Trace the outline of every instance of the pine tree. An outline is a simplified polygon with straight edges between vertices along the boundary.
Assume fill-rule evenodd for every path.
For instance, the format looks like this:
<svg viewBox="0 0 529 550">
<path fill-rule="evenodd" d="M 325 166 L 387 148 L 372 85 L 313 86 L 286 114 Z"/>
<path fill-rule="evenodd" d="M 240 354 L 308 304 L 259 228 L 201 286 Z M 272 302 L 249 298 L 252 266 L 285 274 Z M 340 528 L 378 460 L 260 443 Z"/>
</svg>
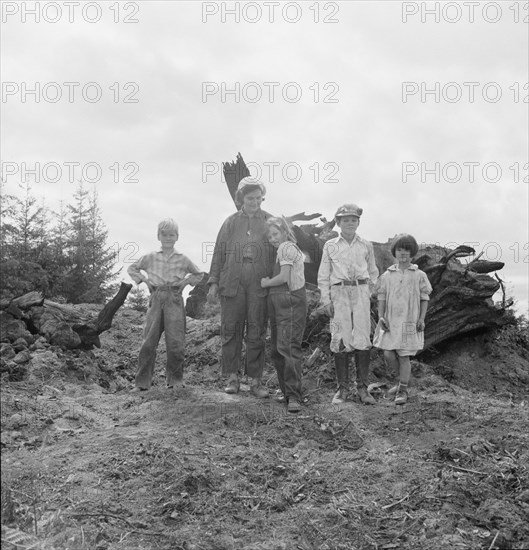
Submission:
<svg viewBox="0 0 529 550">
<path fill-rule="evenodd" d="M 114 254 L 107 245 L 108 232 L 101 216 L 97 193 L 94 188 L 91 195 L 81 180 L 74 194 L 74 205 L 68 205 L 68 209 L 66 249 L 69 262 L 69 268 L 62 280 L 61 289 L 67 301 L 74 303 L 102 303 L 112 291 L 111 284 L 112 279 L 118 274 L 113 271 L 115 265 Z"/>
<path fill-rule="evenodd" d="M 21 258 L 28 261 L 33 261 L 37 259 L 38 251 L 39 227 L 43 214 L 43 207 L 37 205 L 37 199 L 32 193 L 32 189 L 29 183 L 20 186 L 23 192 L 23 199 L 17 199 L 18 205 L 16 221 L 16 225 L 18 234 L 18 252 Z"/>
<path fill-rule="evenodd" d="M 39 251 L 46 246 L 46 232 L 42 227 L 45 222 L 45 213 L 42 206 L 38 205 L 29 183 L 19 184 L 22 198 L 10 194 L 2 193 L 2 244 L 1 259 L 2 281 L 1 294 L 3 298 L 10 298 L 32 290 L 47 291 L 49 286 L 47 273 L 39 263 Z"/>
<path fill-rule="evenodd" d="M 146 312 L 148 308 L 149 303 L 149 299 L 148 294 L 145 290 L 137 285 L 134 285 L 129 294 L 127 301 L 128 305 L 133 309 L 140 312 Z"/>
<path fill-rule="evenodd" d="M 16 232 L 14 224 L 14 219 L 16 210 L 17 200 L 15 196 L 7 192 L 5 180 L 0 179 L 0 261 L 6 260 L 10 244 L 12 243 Z"/>
<path fill-rule="evenodd" d="M 91 284 L 87 295 L 85 301 L 101 303 L 106 299 L 112 290 L 110 283 L 116 276 L 119 272 L 114 271 L 115 263 L 115 252 L 107 246 L 108 238 L 108 232 L 102 218 L 97 191 L 94 187 L 88 200 L 89 208 L 89 214 L 87 230 L 87 240 L 86 259 L 92 284 Z"/>
</svg>

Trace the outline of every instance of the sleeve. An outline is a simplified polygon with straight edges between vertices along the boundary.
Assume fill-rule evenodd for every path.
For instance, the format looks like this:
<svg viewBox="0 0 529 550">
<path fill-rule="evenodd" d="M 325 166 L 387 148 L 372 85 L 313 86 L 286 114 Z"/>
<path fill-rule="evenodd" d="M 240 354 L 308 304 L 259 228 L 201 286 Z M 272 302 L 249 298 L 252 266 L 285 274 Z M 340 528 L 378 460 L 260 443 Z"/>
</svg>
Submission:
<svg viewBox="0 0 529 550">
<path fill-rule="evenodd" d="M 318 276 L 317 280 L 319 289 L 321 294 L 321 302 L 324 306 L 331 302 L 330 295 L 330 284 L 331 266 L 331 262 L 329 254 L 328 247 L 329 242 L 326 242 L 323 247 L 322 256 L 318 272 Z"/>
<path fill-rule="evenodd" d="M 386 301 L 387 299 L 388 287 L 387 289 L 388 281 L 389 276 L 387 270 L 379 279 L 376 285 L 375 290 L 377 294 L 377 299 Z"/>
<path fill-rule="evenodd" d="M 367 256 L 368 272 L 372 283 L 376 283 L 379 275 L 379 271 L 376 265 L 374 251 L 372 243 L 368 241 L 367 244 L 368 253 Z"/>
<path fill-rule="evenodd" d="M 217 237 L 214 249 L 212 261 L 210 269 L 210 275 L 207 284 L 219 284 L 221 270 L 226 260 L 226 244 L 230 238 L 231 228 L 230 217 L 222 225 Z"/>
<path fill-rule="evenodd" d="M 137 261 L 133 263 L 128 267 L 127 271 L 132 280 L 137 284 L 140 284 L 144 280 L 144 276 L 141 274 L 141 270 L 146 270 L 148 263 L 148 255 L 142 255 Z"/>
<path fill-rule="evenodd" d="M 201 281 L 203 277 L 203 273 L 190 259 L 186 257 L 186 269 L 187 273 L 192 275 L 188 277 L 188 281 L 190 285 L 194 286 Z"/>
<path fill-rule="evenodd" d="M 287 241 L 280 246 L 277 253 L 277 259 L 280 265 L 294 265 L 294 263 L 300 260 L 302 256 L 300 249 L 293 242 Z"/>
<path fill-rule="evenodd" d="M 423 271 L 419 270 L 420 276 L 419 282 L 420 298 L 421 301 L 426 301 L 430 299 L 430 295 L 433 289 L 426 275 Z"/>
</svg>

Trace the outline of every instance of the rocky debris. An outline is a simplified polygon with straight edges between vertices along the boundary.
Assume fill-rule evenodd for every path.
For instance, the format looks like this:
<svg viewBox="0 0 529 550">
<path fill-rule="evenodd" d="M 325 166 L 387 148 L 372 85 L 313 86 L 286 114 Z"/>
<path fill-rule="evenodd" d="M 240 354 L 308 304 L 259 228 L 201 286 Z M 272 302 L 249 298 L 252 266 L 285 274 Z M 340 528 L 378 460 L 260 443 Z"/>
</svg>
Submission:
<svg viewBox="0 0 529 550">
<path fill-rule="evenodd" d="M 133 285 L 122 283 L 117 293 L 103 308 L 98 315 L 91 306 L 86 312 L 83 307 L 75 307 L 69 304 L 60 304 L 43 298 L 39 292 L 30 292 L 7 303 L 2 304 L 3 309 L 0 313 L 0 341 L 4 343 L 11 343 L 20 347 L 23 339 L 29 346 L 33 344 L 38 335 L 44 337 L 45 341 L 65 349 L 90 349 L 101 346 L 99 335 L 111 327 L 113 317 L 124 302 Z M 39 348 L 44 344 L 41 339 Z"/>
</svg>

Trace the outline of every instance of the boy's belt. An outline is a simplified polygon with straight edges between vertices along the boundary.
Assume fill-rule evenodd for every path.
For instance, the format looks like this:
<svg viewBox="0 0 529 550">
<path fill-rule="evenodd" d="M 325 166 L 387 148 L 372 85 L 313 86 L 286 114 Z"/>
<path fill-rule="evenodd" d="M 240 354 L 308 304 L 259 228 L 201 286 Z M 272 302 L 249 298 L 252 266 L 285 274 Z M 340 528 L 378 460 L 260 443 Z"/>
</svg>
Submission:
<svg viewBox="0 0 529 550">
<path fill-rule="evenodd" d="M 368 284 L 369 280 L 370 279 L 358 279 L 354 280 L 344 280 L 338 283 L 333 284 L 332 286 L 356 286 L 361 285 Z"/>
<path fill-rule="evenodd" d="M 153 286 L 155 291 L 158 290 L 173 290 L 177 289 L 177 288 L 176 284 L 166 284 L 162 285 Z"/>
</svg>

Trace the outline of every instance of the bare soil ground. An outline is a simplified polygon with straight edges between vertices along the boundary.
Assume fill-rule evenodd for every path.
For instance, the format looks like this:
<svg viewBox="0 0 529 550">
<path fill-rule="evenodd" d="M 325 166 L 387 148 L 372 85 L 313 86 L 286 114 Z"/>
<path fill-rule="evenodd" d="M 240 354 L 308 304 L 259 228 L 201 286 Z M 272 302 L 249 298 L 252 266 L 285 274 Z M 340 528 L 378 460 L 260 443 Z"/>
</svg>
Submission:
<svg viewBox="0 0 529 550">
<path fill-rule="evenodd" d="M 144 315 L 125 307 L 117 313 L 113 329 L 103 334 L 101 350 L 68 353 L 41 343 L 31 354 L 31 361 L 2 374 L 2 541 L 8 549 L 184 550 L 389 549 L 468 549 L 529 548 L 529 446 L 528 419 L 529 355 L 509 330 L 455 341 L 413 362 L 413 384 L 409 404 L 397 408 L 386 394 L 392 380 L 378 352 L 373 350 L 372 382 L 384 384 L 375 391 L 376 407 L 349 402 L 337 407 L 330 404 L 334 388 L 331 358 L 325 352 L 303 376 L 308 400 L 299 415 L 289 415 L 276 399 L 255 400 L 244 383 L 238 396 L 225 395 L 219 373 L 219 320 L 189 320 L 185 388 L 173 393 L 164 388 L 164 348 L 161 344 L 154 388 L 145 394 L 130 394 Z M 273 394 L 278 384 L 272 366 L 267 368 L 265 381 Z M 305 350 L 309 357 L 315 342 Z"/>
</svg>

